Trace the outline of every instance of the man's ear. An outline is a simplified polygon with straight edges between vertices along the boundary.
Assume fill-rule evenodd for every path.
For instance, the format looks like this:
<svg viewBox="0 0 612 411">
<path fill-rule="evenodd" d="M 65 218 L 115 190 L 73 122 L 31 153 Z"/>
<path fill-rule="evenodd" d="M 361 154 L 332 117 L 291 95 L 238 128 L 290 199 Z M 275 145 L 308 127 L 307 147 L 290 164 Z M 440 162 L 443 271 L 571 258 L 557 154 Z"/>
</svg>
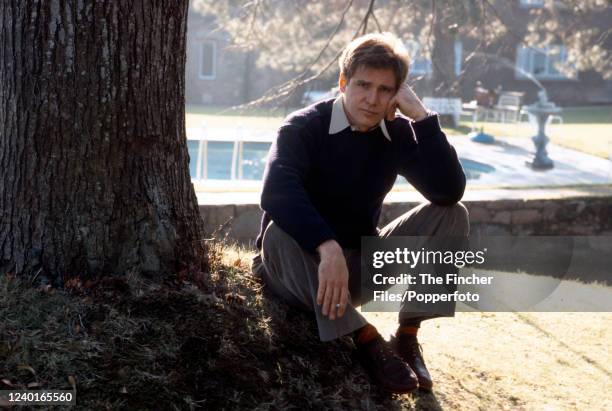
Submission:
<svg viewBox="0 0 612 411">
<path fill-rule="evenodd" d="M 346 78 L 344 74 L 340 74 L 338 82 L 339 90 L 343 93 L 344 93 L 346 88 L 347 82 Z"/>
</svg>

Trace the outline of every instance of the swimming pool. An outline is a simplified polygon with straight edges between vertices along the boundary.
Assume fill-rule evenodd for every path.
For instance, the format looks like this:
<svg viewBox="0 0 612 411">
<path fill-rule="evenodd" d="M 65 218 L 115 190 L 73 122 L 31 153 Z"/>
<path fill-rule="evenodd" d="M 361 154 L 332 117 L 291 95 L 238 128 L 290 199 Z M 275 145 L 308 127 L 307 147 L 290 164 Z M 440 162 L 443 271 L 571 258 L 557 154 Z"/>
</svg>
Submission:
<svg viewBox="0 0 612 411">
<path fill-rule="evenodd" d="M 256 181 L 262 179 L 268 152 L 271 142 L 243 141 L 187 140 L 190 157 L 190 174 L 193 180 L 243 180 Z M 459 158 L 468 179 L 478 179 L 482 174 L 495 172 L 495 167 L 471 159 Z M 400 180 L 399 184 L 406 183 Z"/>
<path fill-rule="evenodd" d="M 552 144 L 548 146 L 549 156 L 555 161 L 555 168 L 545 171 L 535 171 L 525 165 L 534 157 L 533 144 L 530 139 L 517 138 L 503 139 L 497 138 L 495 144 L 480 144 L 472 141 L 464 136 L 451 136 L 447 138 L 456 150 L 468 180 L 468 188 L 543 187 L 607 184 L 612 184 L 612 161 Z M 257 129 L 249 129 L 238 127 L 234 130 L 191 128 L 187 129 L 187 141 L 190 157 L 190 172 L 196 191 L 259 191 L 268 152 L 275 135 L 275 130 Z M 394 191 L 412 190 L 411 186 L 400 176 L 394 187 Z"/>
</svg>

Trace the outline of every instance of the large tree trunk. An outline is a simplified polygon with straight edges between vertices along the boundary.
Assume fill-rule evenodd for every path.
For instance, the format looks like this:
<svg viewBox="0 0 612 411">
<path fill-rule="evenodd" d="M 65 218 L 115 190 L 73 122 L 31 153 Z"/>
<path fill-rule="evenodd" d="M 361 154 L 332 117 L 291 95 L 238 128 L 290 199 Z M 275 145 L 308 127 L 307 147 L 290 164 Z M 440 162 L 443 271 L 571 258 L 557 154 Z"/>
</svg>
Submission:
<svg viewBox="0 0 612 411">
<path fill-rule="evenodd" d="M 0 272 L 30 273 L 41 272 L 60 282 L 65 276 L 119 273 L 134 269 L 150 273 L 168 273 L 182 264 L 206 264 L 203 227 L 189 173 L 184 118 L 185 41 L 188 1 L 121 0 L 89 1 L 65 0 L 14 0 L 0 3 Z"/>
</svg>

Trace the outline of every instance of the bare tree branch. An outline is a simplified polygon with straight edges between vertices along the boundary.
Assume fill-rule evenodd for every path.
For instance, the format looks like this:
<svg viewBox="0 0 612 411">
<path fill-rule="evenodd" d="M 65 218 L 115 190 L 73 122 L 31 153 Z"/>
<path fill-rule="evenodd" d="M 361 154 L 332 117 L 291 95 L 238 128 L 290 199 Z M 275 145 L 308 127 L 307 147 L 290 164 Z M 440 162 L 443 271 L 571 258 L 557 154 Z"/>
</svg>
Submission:
<svg viewBox="0 0 612 411">
<path fill-rule="evenodd" d="M 329 46 L 331 42 L 338 32 L 344 21 L 347 13 L 353 4 L 353 0 L 349 0 L 346 6 L 343 11 L 339 21 L 334 30 L 328 38 L 327 41 L 316 57 L 303 71 L 302 75 L 309 71 L 320 59 Z"/>
<path fill-rule="evenodd" d="M 369 16 L 372 15 L 373 5 L 374 7 L 375 0 L 370 0 L 370 2 L 366 13 L 364 17 L 363 24 L 362 22 L 363 28 L 362 35 L 365 35 L 367 32 L 367 28 Z"/>
<path fill-rule="evenodd" d="M 246 37 L 247 42 L 251 37 L 254 31 L 257 14 L 260 3 L 260 0 L 255 0 L 255 4 L 254 9 L 251 16 L 251 20 L 249 26 L 249 30 Z"/>
<path fill-rule="evenodd" d="M 490 8 L 493 13 L 494 16 L 506 29 L 520 44 L 524 44 L 524 36 L 515 32 L 510 25 L 507 24 L 501 17 L 496 7 L 488 0 L 483 0 L 483 4 L 484 4 Z"/>
<path fill-rule="evenodd" d="M 373 19 L 376 24 L 377 28 L 379 32 L 382 32 L 382 29 L 380 24 L 373 10 L 371 11 L 371 15 Z"/>
<path fill-rule="evenodd" d="M 250 108 L 265 104 L 279 99 L 284 97 L 285 101 L 289 99 L 295 92 L 298 88 L 318 78 L 328 70 L 337 60 L 340 56 L 342 50 L 338 51 L 334 57 L 326 64 L 326 66 L 317 73 L 309 77 L 305 78 L 309 70 L 319 61 L 344 22 L 345 17 L 352 5 L 354 0 L 349 0 L 343 11 L 339 21 L 323 48 L 316 57 L 299 75 L 288 81 L 270 90 L 260 98 L 244 104 L 233 107 L 230 110 L 236 110 Z M 352 39 L 356 38 L 360 28 L 358 28 Z M 372 4 L 376 0 L 371 0 Z"/>
</svg>

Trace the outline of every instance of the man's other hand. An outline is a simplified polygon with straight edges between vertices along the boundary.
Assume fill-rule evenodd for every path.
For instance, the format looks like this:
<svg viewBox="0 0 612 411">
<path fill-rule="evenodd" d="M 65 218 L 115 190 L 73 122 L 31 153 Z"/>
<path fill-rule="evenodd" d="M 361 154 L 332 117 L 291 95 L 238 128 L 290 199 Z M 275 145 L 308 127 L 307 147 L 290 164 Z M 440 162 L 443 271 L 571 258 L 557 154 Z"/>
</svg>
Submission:
<svg viewBox="0 0 612 411">
<path fill-rule="evenodd" d="M 416 121 L 423 119 L 429 114 L 427 110 L 421 101 L 411 88 L 405 82 L 400 88 L 396 94 L 390 101 L 388 105 L 386 119 L 392 122 L 395 118 L 395 113 L 397 108 L 406 116 Z"/>
<path fill-rule="evenodd" d="M 322 307 L 322 314 L 332 320 L 343 316 L 345 312 L 349 297 L 348 282 L 348 270 L 345 258 L 341 246 L 334 240 L 328 240 L 321 244 L 317 249 L 320 256 L 320 261 L 318 269 L 318 275 L 319 285 L 317 295 L 317 304 Z"/>
</svg>

